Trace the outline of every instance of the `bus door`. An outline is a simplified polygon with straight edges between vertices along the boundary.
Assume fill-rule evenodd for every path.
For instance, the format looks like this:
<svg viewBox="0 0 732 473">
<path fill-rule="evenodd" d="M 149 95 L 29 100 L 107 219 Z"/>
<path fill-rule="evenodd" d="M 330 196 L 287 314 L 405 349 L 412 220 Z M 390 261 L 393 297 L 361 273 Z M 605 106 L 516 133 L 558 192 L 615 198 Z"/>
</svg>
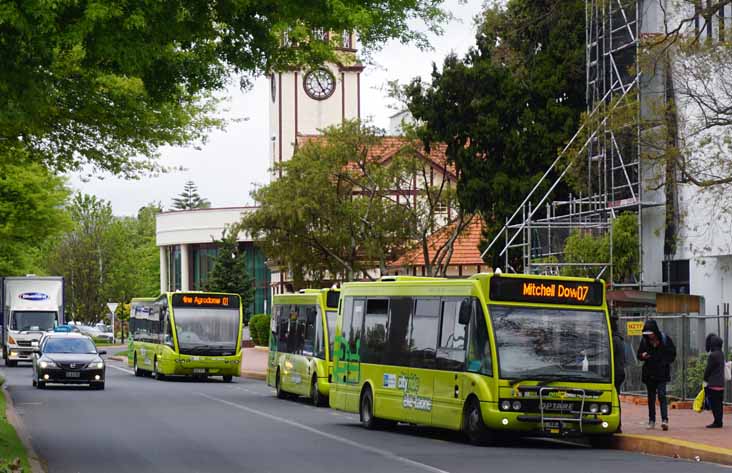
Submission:
<svg viewBox="0 0 732 473">
<path fill-rule="evenodd" d="M 462 301 L 466 300 L 469 304 L 469 298 L 443 298 L 440 307 L 440 331 L 437 344 L 436 369 L 434 376 L 434 391 L 432 411 L 432 424 L 441 427 L 456 429 L 460 428 L 461 413 L 463 406 L 462 373 L 465 367 L 468 322 L 460 319 L 459 314 Z"/>
<path fill-rule="evenodd" d="M 296 353 L 303 355 L 291 357 L 293 368 L 295 374 L 293 378 L 297 385 L 296 392 L 307 396 L 310 392 L 310 384 L 315 367 L 313 361 L 316 349 L 316 322 L 318 314 L 316 306 L 308 304 L 309 305 L 299 305 L 297 324 L 298 342 L 298 346 Z"/>
<path fill-rule="evenodd" d="M 360 369 L 361 335 L 363 324 L 365 304 L 365 299 L 355 299 L 352 303 L 348 305 L 344 311 L 342 334 L 342 341 L 341 352 L 344 362 L 343 370 L 341 371 L 342 381 L 345 385 L 345 401 L 346 409 L 351 410 L 357 410 L 359 399 Z"/>
<path fill-rule="evenodd" d="M 409 377 L 403 385 L 404 392 L 403 406 L 410 421 L 415 423 L 429 425 L 432 421 L 436 376 L 436 354 L 440 317 L 440 297 L 416 297 L 414 303 L 414 307 L 409 329 Z"/>
</svg>

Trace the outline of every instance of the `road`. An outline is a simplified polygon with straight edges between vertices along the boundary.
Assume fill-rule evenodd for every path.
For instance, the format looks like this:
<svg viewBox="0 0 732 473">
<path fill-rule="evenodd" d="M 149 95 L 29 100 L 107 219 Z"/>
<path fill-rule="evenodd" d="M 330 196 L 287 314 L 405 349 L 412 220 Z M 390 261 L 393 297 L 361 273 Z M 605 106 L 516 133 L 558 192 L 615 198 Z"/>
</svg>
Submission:
<svg viewBox="0 0 732 473">
<path fill-rule="evenodd" d="M 475 473 L 488 471 L 560 473 L 615 473 L 623 471 L 649 473 L 685 473 L 723 471 L 718 466 L 659 457 L 526 440 L 492 447 L 475 447 L 462 443 L 456 434 L 401 425 L 392 431 L 378 432 L 367 431 L 358 425 L 357 416 L 311 406 L 304 401 L 278 400 L 263 382 L 243 379 L 227 384 L 222 382 L 162 381 L 134 377 L 124 363 L 109 361 L 107 371 L 107 390 L 91 391 L 75 387 L 54 387 L 41 391 L 31 387 L 30 367 L 0 368 L 21 418 L 30 434 L 34 448 L 51 472 L 172 472 L 265 472 L 322 473 L 326 471 L 359 473 L 388 472 Z"/>
</svg>

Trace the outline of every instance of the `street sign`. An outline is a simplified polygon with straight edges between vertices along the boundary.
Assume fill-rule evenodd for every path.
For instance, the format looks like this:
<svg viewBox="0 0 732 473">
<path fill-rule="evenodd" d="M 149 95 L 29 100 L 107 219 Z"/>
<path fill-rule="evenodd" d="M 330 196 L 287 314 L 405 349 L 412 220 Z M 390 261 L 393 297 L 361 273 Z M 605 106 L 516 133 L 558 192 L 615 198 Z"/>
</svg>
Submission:
<svg viewBox="0 0 732 473">
<path fill-rule="evenodd" d="M 626 330 L 627 336 L 642 336 L 642 330 L 644 325 L 644 321 L 628 321 L 626 324 Z"/>
<path fill-rule="evenodd" d="M 120 303 L 110 302 L 107 305 L 107 306 L 111 312 L 112 330 L 112 342 L 114 345 L 115 341 L 115 314 L 116 310 Z"/>
</svg>

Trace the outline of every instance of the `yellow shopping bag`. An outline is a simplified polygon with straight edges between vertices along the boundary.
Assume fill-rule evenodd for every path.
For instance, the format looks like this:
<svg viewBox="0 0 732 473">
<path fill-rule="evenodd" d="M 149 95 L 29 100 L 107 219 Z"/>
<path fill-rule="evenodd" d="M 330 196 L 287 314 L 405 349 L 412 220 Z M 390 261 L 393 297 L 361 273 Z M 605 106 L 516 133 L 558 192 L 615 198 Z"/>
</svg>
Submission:
<svg viewBox="0 0 732 473">
<path fill-rule="evenodd" d="M 693 405 L 693 410 L 698 413 L 702 413 L 704 404 L 705 396 L 705 391 L 703 388 L 698 394 L 694 400 Z"/>
</svg>

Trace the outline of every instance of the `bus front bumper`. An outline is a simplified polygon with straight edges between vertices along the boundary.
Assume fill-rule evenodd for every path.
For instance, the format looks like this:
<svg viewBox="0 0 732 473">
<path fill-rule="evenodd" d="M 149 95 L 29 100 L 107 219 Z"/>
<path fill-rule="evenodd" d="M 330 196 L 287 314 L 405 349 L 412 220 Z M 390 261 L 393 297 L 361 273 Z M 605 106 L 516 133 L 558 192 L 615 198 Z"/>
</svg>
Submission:
<svg viewBox="0 0 732 473">
<path fill-rule="evenodd" d="M 499 410 L 496 403 L 481 402 L 481 408 L 485 425 L 492 430 L 505 431 L 511 431 L 528 435 L 551 436 L 600 435 L 608 435 L 616 432 L 619 425 L 619 419 L 616 408 L 609 415 L 597 415 L 585 414 L 581 419 L 576 415 L 563 415 L 545 412 L 543 418 L 541 413 L 527 412 L 508 412 Z"/>
<path fill-rule="evenodd" d="M 240 376 L 240 370 L 241 356 L 217 357 L 201 357 L 185 355 L 181 355 L 171 360 L 164 360 L 165 366 L 162 367 L 164 372 L 175 375 L 190 376 L 204 375 L 221 376 Z"/>
</svg>

